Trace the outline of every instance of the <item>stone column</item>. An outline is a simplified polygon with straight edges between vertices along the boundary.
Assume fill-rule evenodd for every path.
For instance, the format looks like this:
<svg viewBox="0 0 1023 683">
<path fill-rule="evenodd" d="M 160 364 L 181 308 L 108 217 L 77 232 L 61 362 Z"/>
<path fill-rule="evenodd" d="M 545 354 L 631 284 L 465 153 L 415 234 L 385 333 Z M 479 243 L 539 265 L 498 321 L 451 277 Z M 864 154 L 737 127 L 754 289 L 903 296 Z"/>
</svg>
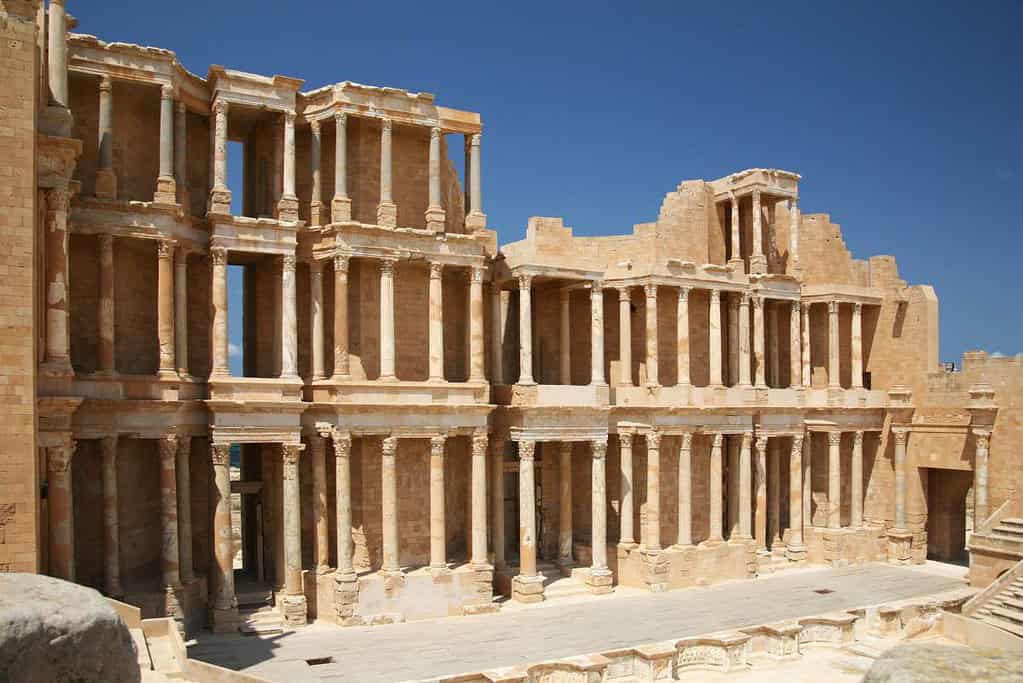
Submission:
<svg viewBox="0 0 1023 683">
<path fill-rule="evenodd" d="M 804 526 L 813 526 L 812 509 L 812 432 L 807 431 L 803 443 L 803 452 L 802 465 L 803 469 L 802 484 L 802 491 L 803 513 Z"/>
<path fill-rule="evenodd" d="M 282 194 L 278 204 L 278 219 L 287 222 L 298 222 L 298 200 L 295 190 L 295 123 L 296 115 L 294 111 L 286 111 L 283 116 L 284 120 L 283 153 L 283 163 Z"/>
<path fill-rule="evenodd" d="M 447 571 L 446 548 L 446 526 L 444 496 L 444 475 L 446 436 L 438 435 L 430 439 L 430 569 L 434 574 Z"/>
<path fill-rule="evenodd" d="M 763 249 L 762 211 L 761 204 L 761 194 L 759 190 L 753 190 L 752 195 L 753 214 L 752 227 L 752 251 L 750 259 L 750 273 L 765 273 L 767 270 L 767 264 Z"/>
<path fill-rule="evenodd" d="M 226 376 L 230 374 L 228 362 L 228 340 L 227 319 L 228 315 L 227 276 L 227 249 L 220 247 L 214 247 L 210 249 L 212 264 L 212 283 L 211 288 L 213 304 L 212 339 L 212 376 Z"/>
<path fill-rule="evenodd" d="M 807 388 L 811 386 L 812 374 L 811 362 L 810 325 L 810 318 L 811 304 L 807 303 L 801 303 L 802 319 L 801 350 L 802 381 L 802 385 Z"/>
<path fill-rule="evenodd" d="M 850 526 L 854 528 L 861 528 L 863 524 L 863 443 L 864 431 L 855 431 L 851 464 L 851 519 Z"/>
<path fill-rule="evenodd" d="M 621 386 L 632 386 L 632 352 L 631 311 L 631 296 L 629 287 L 621 287 L 618 289 L 619 295 L 619 351 L 620 375 L 619 382 Z"/>
<path fill-rule="evenodd" d="M 692 485 L 692 433 L 686 432 L 680 436 L 680 449 L 678 465 L 678 531 L 677 546 L 692 546 L 692 511 L 691 507 Z"/>
<path fill-rule="evenodd" d="M 677 383 L 682 386 L 690 386 L 690 353 L 688 296 L 690 287 L 679 287 L 677 310 Z"/>
<path fill-rule="evenodd" d="M 159 373 L 161 377 L 177 377 L 177 366 L 175 348 L 174 291 L 175 287 L 173 258 L 174 252 L 173 241 L 160 239 L 157 243 L 158 259 L 158 295 L 157 300 L 159 361 Z"/>
<path fill-rule="evenodd" d="M 398 512 L 396 463 L 397 437 L 389 436 L 382 441 L 382 465 L 381 469 L 382 481 L 382 532 L 383 558 L 381 572 L 386 573 L 400 573 L 398 546 Z"/>
<path fill-rule="evenodd" d="M 188 365 L 188 303 L 187 292 L 188 282 L 187 261 L 188 253 L 184 248 L 178 247 L 174 264 L 175 268 L 174 318 L 176 370 L 181 377 L 189 376 Z"/>
<path fill-rule="evenodd" d="M 592 453 L 591 468 L 592 483 L 591 496 L 592 511 L 591 530 L 591 543 L 592 565 L 586 582 L 591 593 L 598 594 L 610 593 L 612 589 L 612 574 L 608 568 L 607 561 L 606 481 L 606 458 L 607 444 L 606 440 L 594 440 L 591 444 Z"/>
<path fill-rule="evenodd" d="M 733 293 L 728 296 L 728 330 L 727 335 L 728 365 L 729 369 L 727 381 L 729 385 L 737 385 L 739 381 L 739 350 L 740 346 L 739 335 L 740 295 Z"/>
<path fill-rule="evenodd" d="M 335 135 L 335 160 L 334 191 L 331 208 L 331 214 L 332 222 L 337 223 L 351 220 L 351 201 L 347 192 L 347 179 L 346 175 L 347 167 L 347 126 L 347 117 L 345 113 L 340 111 L 335 111 L 334 116 L 336 130 Z"/>
<path fill-rule="evenodd" d="M 572 453 L 573 443 L 563 441 L 560 445 L 559 470 L 559 550 L 558 563 L 561 567 L 563 573 L 567 573 L 573 564 L 573 531 L 572 508 Z M 594 514 L 596 510 L 594 502 Z"/>
<path fill-rule="evenodd" d="M 606 385 L 604 366 L 604 331 L 603 308 L 603 291 L 601 282 L 596 280 L 591 283 L 591 336 L 592 340 L 591 347 L 591 385 Z"/>
<path fill-rule="evenodd" d="M 194 580 L 193 559 L 193 544 L 191 518 L 191 497 L 190 466 L 191 436 L 183 435 L 178 440 L 176 454 L 176 483 L 178 507 L 179 573 L 182 584 L 189 584 Z"/>
<path fill-rule="evenodd" d="M 429 278 L 429 290 L 428 294 L 429 304 L 429 380 L 435 382 L 444 382 L 443 304 L 442 285 L 443 263 L 433 261 L 430 265 Z"/>
<path fill-rule="evenodd" d="M 647 387 L 654 387 L 659 386 L 658 362 L 658 340 L 657 335 L 658 331 L 657 308 L 657 284 L 646 284 L 644 288 L 646 299 L 646 354 L 647 376 Z"/>
<path fill-rule="evenodd" d="M 355 580 L 353 564 L 352 514 L 351 495 L 351 467 L 350 463 L 351 447 L 351 436 L 347 433 L 334 432 L 332 436 L 335 459 L 335 498 L 337 561 L 337 572 L 338 582 L 343 577 L 347 580 Z"/>
<path fill-rule="evenodd" d="M 559 333 L 559 379 L 561 384 L 566 385 L 572 384 L 571 375 L 571 356 L 570 352 L 571 340 L 570 335 L 571 317 L 570 296 L 572 291 L 567 288 L 563 288 L 558 291 L 560 312 L 559 321 L 560 326 Z"/>
<path fill-rule="evenodd" d="M 828 384 L 829 388 L 840 388 L 839 361 L 839 304 L 836 300 L 828 302 L 829 320 L 829 357 Z"/>
<path fill-rule="evenodd" d="M 620 545 L 631 546 L 635 545 L 634 528 L 633 495 L 632 481 L 633 477 L 633 463 L 632 450 L 633 434 L 626 432 L 619 432 L 618 436 L 620 452 Z"/>
<path fill-rule="evenodd" d="M 710 477 L 709 494 L 710 500 L 709 541 L 723 541 L 722 516 L 722 450 L 723 434 L 717 433 L 713 437 L 710 461 Z"/>
<path fill-rule="evenodd" d="M 795 388 L 801 386 L 801 351 L 800 336 L 801 332 L 800 325 L 800 303 L 797 301 L 792 301 L 790 307 L 790 359 L 789 380 L 788 387 Z"/>
<path fill-rule="evenodd" d="M 323 285 L 323 262 L 315 259 L 309 262 L 310 286 L 310 311 L 312 358 L 312 372 L 314 381 L 325 379 L 324 338 Z"/>
<path fill-rule="evenodd" d="M 441 147 L 442 131 L 440 127 L 432 127 L 431 131 L 429 151 L 429 201 L 425 216 L 427 229 L 437 233 L 443 233 L 445 228 L 446 213 L 442 205 L 441 190 Z"/>
<path fill-rule="evenodd" d="M 69 291 L 68 282 L 68 225 L 70 194 L 68 187 L 56 187 L 45 191 L 46 202 L 45 233 L 46 280 L 46 330 L 45 365 L 48 372 L 61 375 L 71 375 L 68 304 Z M 51 12 L 55 4 L 51 3 Z"/>
<path fill-rule="evenodd" d="M 113 167 L 113 106 L 112 81 L 109 76 L 103 76 L 100 81 L 99 96 L 98 129 L 98 146 L 97 167 L 95 177 L 95 197 L 105 199 L 117 199 L 117 177 Z"/>
<path fill-rule="evenodd" d="M 384 118 L 381 123 L 381 146 L 379 202 L 377 212 L 377 223 L 383 227 L 396 227 L 397 207 L 393 200 L 392 193 L 392 123 L 390 119 Z"/>
<path fill-rule="evenodd" d="M 70 439 L 66 444 L 47 448 L 48 492 L 48 531 L 50 575 L 71 582 L 75 581 L 74 525 L 72 475 L 71 463 L 76 446 L 75 440 Z"/>
<path fill-rule="evenodd" d="M 289 626 L 300 626 L 305 624 L 307 619 L 307 608 L 303 582 L 302 568 L 300 508 L 299 456 L 304 446 L 301 444 L 285 443 L 281 445 L 283 461 L 283 517 L 285 564 L 285 594 L 280 608 L 285 624 Z"/>
<path fill-rule="evenodd" d="M 519 532 L 520 554 L 520 565 L 519 574 L 512 579 L 512 598 L 521 602 L 535 602 L 543 600 L 543 576 L 537 574 L 536 551 L 536 538 L 534 464 L 535 441 L 522 441 L 518 443 L 519 467 L 519 478 L 520 528 Z"/>
<path fill-rule="evenodd" d="M 766 315 L 765 340 L 765 346 L 767 346 L 768 382 L 770 387 L 780 387 L 779 342 L 780 338 L 778 326 L 777 306 L 775 302 L 765 302 Z"/>
<path fill-rule="evenodd" d="M 395 260 L 385 259 L 380 261 L 380 368 L 379 381 L 397 381 L 395 373 L 394 303 L 394 272 Z"/>
<path fill-rule="evenodd" d="M 828 433 L 829 449 L 828 480 L 828 528 L 833 529 L 841 528 L 840 476 L 840 456 L 841 432 L 833 431 Z"/>
<path fill-rule="evenodd" d="M 333 261 L 334 269 L 334 318 L 333 322 L 334 362 L 332 381 L 337 382 L 346 378 L 350 375 L 349 362 L 348 307 L 348 275 L 349 259 L 347 255 L 336 254 Z"/>
<path fill-rule="evenodd" d="M 789 461 L 789 516 L 790 532 L 789 541 L 786 551 L 787 558 L 794 561 L 805 559 L 806 555 L 806 549 L 803 539 L 803 502 L 802 498 L 803 488 L 802 478 L 803 470 L 802 460 L 803 440 L 803 434 L 795 434 L 792 439 L 792 445 Z"/>
<path fill-rule="evenodd" d="M 49 4 L 48 39 L 48 69 L 50 92 L 52 99 L 62 107 L 69 107 L 66 47 L 66 40 L 67 30 L 66 23 L 65 0 L 51 0 Z"/>
<path fill-rule="evenodd" d="M 755 443 L 755 506 L 756 510 L 755 519 L 755 537 L 757 550 L 766 550 L 766 535 L 767 531 L 766 524 L 766 474 L 766 452 L 768 445 L 768 436 L 757 436 Z"/>
<path fill-rule="evenodd" d="M 720 294 L 720 289 L 711 289 L 709 316 L 709 340 L 710 386 L 715 387 L 722 386 L 722 348 Z"/>
<path fill-rule="evenodd" d="M 491 478 L 492 494 L 491 498 L 492 540 L 495 566 L 502 569 L 505 565 L 505 522 L 504 499 L 504 456 L 505 442 L 503 437 L 494 436 L 491 441 L 492 458 L 491 465 Z"/>
<path fill-rule="evenodd" d="M 752 523 L 751 516 L 752 511 L 751 462 L 751 448 L 753 437 L 752 432 L 743 432 L 739 458 L 739 525 L 738 538 L 743 540 L 752 538 Z"/>
<path fill-rule="evenodd" d="M 214 632 L 230 632 L 234 630 L 238 618 L 235 591 L 233 563 L 234 552 L 231 502 L 230 463 L 230 443 L 215 443 L 210 446 L 215 487 L 214 496 L 213 542 L 215 564 L 211 567 L 212 579 L 212 619 Z"/>
<path fill-rule="evenodd" d="M 753 296 L 754 312 L 754 323 L 753 327 L 754 349 L 755 377 L 755 386 L 758 388 L 766 388 L 765 373 L 765 354 L 764 350 L 765 344 L 764 306 L 765 300 L 758 296 Z"/>
<path fill-rule="evenodd" d="M 781 455 L 780 440 L 775 438 L 769 453 L 768 462 L 768 530 L 767 538 L 769 545 L 772 550 L 780 546 L 781 540 L 780 507 L 780 459 Z"/>
<path fill-rule="evenodd" d="M 326 469 L 326 440 L 330 438 L 330 432 L 313 433 L 309 438 L 310 453 L 312 460 L 313 490 L 313 512 L 315 536 L 315 561 L 317 574 L 326 574 L 329 570 L 329 532 L 327 486 Z"/>
<path fill-rule="evenodd" d="M 117 435 L 104 437 L 100 440 L 102 462 L 101 466 L 103 505 L 105 580 L 104 585 L 106 595 L 119 598 L 124 595 L 120 580 L 119 523 L 118 507 L 117 452 Z"/>
<path fill-rule="evenodd" d="M 159 172 L 154 197 L 154 203 L 173 204 L 177 203 L 177 189 L 174 174 L 174 88 L 170 85 L 162 85 L 161 91 L 159 154 Z"/>
<path fill-rule="evenodd" d="M 505 320 L 504 315 L 505 309 L 502 303 L 502 292 L 495 278 L 491 284 L 490 290 L 491 308 L 491 383 L 495 385 L 504 385 L 503 351 L 504 325 Z"/>
<path fill-rule="evenodd" d="M 743 292 L 740 299 L 738 328 L 739 342 L 739 385 L 743 387 L 751 387 L 751 380 L 750 336 L 749 331 L 750 318 L 749 314 L 750 296 L 748 292 Z"/>
<path fill-rule="evenodd" d="M 790 242 L 790 255 L 791 259 L 794 263 L 798 263 L 799 259 L 799 242 L 800 220 L 800 213 L 798 203 L 798 198 L 795 197 L 789 200 L 790 228 L 789 232 Z"/>
<path fill-rule="evenodd" d="M 178 193 L 178 201 L 183 207 L 186 216 L 191 214 L 189 195 L 187 167 L 187 109 L 184 101 L 180 101 L 175 104 L 174 135 L 174 172 Z"/>
<path fill-rule="evenodd" d="M 470 274 L 469 301 L 469 339 L 470 365 L 469 382 L 485 382 L 484 363 L 484 322 L 483 299 L 483 281 L 485 270 L 481 267 L 472 267 Z"/>
<path fill-rule="evenodd" d="M 177 477 L 176 470 L 177 436 L 167 435 L 158 440 L 160 467 L 161 526 L 162 531 L 161 558 L 162 581 L 165 593 L 165 605 L 166 617 L 182 617 L 180 602 L 176 593 L 181 587 L 179 564 L 179 550 L 177 504 Z"/>
<path fill-rule="evenodd" d="M 895 441 L 894 459 L 895 499 L 894 528 L 901 531 L 906 530 L 906 449 L 909 431 L 909 427 L 893 427 L 892 431 Z M 980 519 L 976 512 L 976 503 L 975 506 L 975 518 Z"/>
<path fill-rule="evenodd" d="M 226 101 L 218 99 L 213 106 L 214 130 L 213 169 L 213 187 L 211 191 L 208 206 L 208 212 L 230 215 L 231 211 L 231 190 L 226 186 L 227 172 L 227 160 L 228 148 L 227 144 L 228 116 L 229 105 Z"/>
<path fill-rule="evenodd" d="M 990 516 L 988 497 L 989 451 L 989 443 L 992 431 L 991 429 L 979 429 L 973 428 L 973 432 L 975 439 L 974 478 L 974 529 Z"/>
<path fill-rule="evenodd" d="M 742 259 L 741 240 L 739 201 L 734 195 L 730 197 L 731 213 L 731 256 L 730 261 L 737 261 L 741 263 Z"/>
<path fill-rule="evenodd" d="M 317 226 L 326 223 L 326 210 L 322 200 L 322 164 L 321 160 L 322 144 L 321 122 L 313 119 L 310 123 L 311 136 L 310 159 L 310 166 L 312 183 L 310 205 L 310 226 Z"/>
<path fill-rule="evenodd" d="M 853 312 L 851 324 L 851 387 L 857 389 L 863 387 L 863 365 L 862 342 L 862 303 L 855 303 L 853 306 Z"/>
<path fill-rule="evenodd" d="M 518 383 L 522 385 L 531 385 L 535 383 L 532 374 L 532 356 L 531 275 L 518 275 L 519 289 L 519 331 L 520 353 L 520 374 Z"/>
<path fill-rule="evenodd" d="M 647 445 L 647 465 L 645 514 L 643 518 L 642 541 L 643 549 L 647 551 L 655 551 L 660 550 L 660 489 L 659 485 L 660 473 L 660 462 L 659 451 L 661 436 L 660 432 L 652 431 L 646 435 Z"/>
<path fill-rule="evenodd" d="M 470 195 L 469 212 L 466 218 L 466 224 L 467 232 L 482 230 L 486 227 L 486 216 L 482 211 L 481 188 L 481 161 L 480 157 L 481 133 L 476 133 L 469 138 L 470 146 L 470 178 Z"/>
<path fill-rule="evenodd" d="M 472 532 L 471 538 L 472 542 L 470 561 L 473 566 L 478 568 L 488 566 L 487 555 L 487 518 L 486 477 L 486 456 L 488 444 L 488 438 L 485 432 L 477 431 L 472 438 L 471 492 Z"/>
<path fill-rule="evenodd" d="M 282 276 L 281 280 L 282 304 L 282 318 L 281 347 L 282 351 L 281 370 L 282 378 L 297 378 L 297 331 L 295 269 L 296 265 L 295 255 L 287 254 L 282 257 Z"/>
<path fill-rule="evenodd" d="M 99 305 L 98 315 L 99 327 L 98 349 L 99 371 L 105 373 L 112 373 L 116 371 L 115 358 L 115 317 L 113 245 L 114 237 L 108 233 L 99 234 L 100 252 Z"/>
</svg>

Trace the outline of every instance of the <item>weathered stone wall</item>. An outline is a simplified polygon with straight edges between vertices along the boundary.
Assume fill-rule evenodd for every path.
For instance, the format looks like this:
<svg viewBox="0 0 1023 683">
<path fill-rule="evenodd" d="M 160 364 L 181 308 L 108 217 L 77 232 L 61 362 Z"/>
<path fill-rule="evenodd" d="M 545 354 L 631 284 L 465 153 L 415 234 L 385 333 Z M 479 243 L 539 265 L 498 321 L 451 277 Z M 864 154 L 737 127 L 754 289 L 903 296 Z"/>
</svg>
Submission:
<svg viewBox="0 0 1023 683">
<path fill-rule="evenodd" d="M 120 373 L 150 375 L 155 374 L 159 366 L 159 348 L 157 332 L 157 246 L 155 241 L 119 238 L 114 240 L 114 289 L 115 367 Z M 72 288 L 81 286 L 72 281 Z"/>
<path fill-rule="evenodd" d="M 70 348 L 72 365 L 75 371 L 85 373 L 99 370 L 99 320 L 100 242 L 96 235 L 72 234 L 69 239 L 69 277 L 70 305 L 69 318 L 71 342 Z"/>
</svg>

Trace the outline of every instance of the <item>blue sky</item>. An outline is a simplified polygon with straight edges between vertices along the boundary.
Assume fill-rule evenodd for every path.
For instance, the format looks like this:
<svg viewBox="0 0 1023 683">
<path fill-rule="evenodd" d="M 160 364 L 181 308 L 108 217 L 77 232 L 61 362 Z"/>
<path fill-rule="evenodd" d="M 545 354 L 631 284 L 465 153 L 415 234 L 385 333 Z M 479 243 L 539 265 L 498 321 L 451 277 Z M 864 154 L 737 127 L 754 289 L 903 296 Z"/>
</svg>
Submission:
<svg viewBox="0 0 1023 683">
<path fill-rule="evenodd" d="M 934 284 L 941 302 L 941 359 L 956 361 L 964 350 L 979 348 L 1011 354 L 1023 351 L 1023 314 L 1017 270 L 1023 251 L 1018 205 L 1023 203 L 1023 40 L 1023 3 L 989 1 L 974 3 L 647 2 L 381 3 L 209 2 L 144 3 L 112 0 L 94 4 L 70 0 L 69 11 L 80 19 L 79 32 L 173 49 L 188 68 L 204 76 L 211 62 L 252 72 L 303 77 L 308 88 L 345 80 L 434 92 L 440 104 L 482 112 L 484 208 L 502 243 L 521 238 L 528 215 L 562 216 L 580 234 L 626 233 L 634 223 L 655 219 L 663 195 L 685 178 L 712 179 L 749 166 L 777 167 L 802 173 L 801 210 L 831 213 L 855 257 L 894 253 L 907 282 Z"/>
</svg>

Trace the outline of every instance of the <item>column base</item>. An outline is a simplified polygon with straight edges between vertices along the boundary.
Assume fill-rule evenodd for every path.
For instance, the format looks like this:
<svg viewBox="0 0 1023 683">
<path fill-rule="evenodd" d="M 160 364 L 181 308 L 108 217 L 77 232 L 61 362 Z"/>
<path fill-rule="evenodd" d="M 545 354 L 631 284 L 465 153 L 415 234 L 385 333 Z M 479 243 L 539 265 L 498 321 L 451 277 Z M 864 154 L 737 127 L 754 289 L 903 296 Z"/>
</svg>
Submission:
<svg viewBox="0 0 1023 683">
<path fill-rule="evenodd" d="M 640 554 L 643 566 L 643 581 L 646 587 L 652 592 L 663 592 L 667 590 L 668 584 L 669 563 L 659 550 L 640 550 Z"/>
<path fill-rule="evenodd" d="M 280 608 L 284 624 L 290 627 L 297 627 L 307 625 L 307 601 L 305 595 L 297 594 L 299 595 L 286 595 L 281 598 L 281 604 Z"/>
<path fill-rule="evenodd" d="M 913 535 L 911 531 L 904 529 L 893 529 L 888 530 L 887 534 L 888 540 L 888 561 L 899 564 L 909 564 L 911 561 L 911 552 Z"/>
<path fill-rule="evenodd" d="M 438 206 L 429 206 L 425 212 L 426 226 L 428 230 L 437 233 L 441 233 L 445 231 L 446 213 L 442 207 Z"/>
<path fill-rule="evenodd" d="M 347 197 L 335 197 L 331 203 L 331 219 L 333 223 L 337 223 L 350 221 L 352 217 L 351 211 L 352 203 L 351 199 Z"/>
<path fill-rule="evenodd" d="M 299 218 L 299 202 L 297 197 L 293 195 L 289 196 L 285 195 L 278 201 L 277 208 L 277 220 L 284 222 L 298 222 Z"/>
<path fill-rule="evenodd" d="M 608 594 L 613 592 L 613 576 L 611 571 L 606 568 L 592 568 L 586 578 L 586 585 L 590 593 L 597 595 Z"/>
<path fill-rule="evenodd" d="M 463 614 L 479 614 L 497 611 L 498 607 L 493 601 L 493 582 L 494 568 L 488 564 L 471 564 L 470 568 L 473 573 L 473 588 L 475 595 L 469 604 L 463 606 Z"/>
<path fill-rule="evenodd" d="M 236 633 L 239 625 L 239 617 L 236 605 L 228 608 L 220 608 L 214 607 L 210 609 L 209 615 L 211 627 L 214 633 Z"/>
<path fill-rule="evenodd" d="M 356 622 L 361 624 L 361 619 L 356 616 L 356 610 L 359 600 L 359 584 L 357 575 L 353 572 L 348 574 L 335 574 L 334 604 L 336 619 L 336 623 L 340 626 L 356 625 Z"/>
<path fill-rule="evenodd" d="M 211 191 L 207 204 L 207 214 L 231 215 L 231 206 L 232 194 L 230 190 L 226 188 L 216 188 Z"/>
<path fill-rule="evenodd" d="M 739 258 L 733 258 L 728 260 L 727 266 L 735 271 L 740 273 L 744 272 L 745 267 L 745 263 L 743 259 Z"/>
<path fill-rule="evenodd" d="M 310 215 L 309 224 L 312 226 L 316 226 L 325 225 L 327 222 L 327 207 L 320 202 L 313 202 L 310 206 Z"/>
<path fill-rule="evenodd" d="M 177 186 L 174 177 L 158 177 L 153 202 L 157 204 L 166 204 L 175 205 L 177 202 Z"/>
<path fill-rule="evenodd" d="M 544 578 L 542 575 L 532 576 L 527 576 L 519 574 L 512 578 L 512 599 L 519 602 L 528 603 L 540 602 L 544 600 Z"/>
<path fill-rule="evenodd" d="M 797 562 L 806 560 L 808 551 L 806 546 L 801 543 L 799 544 L 789 544 L 785 550 L 785 556 L 790 561 Z"/>
<path fill-rule="evenodd" d="M 750 274 L 763 274 L 767 273 L 767 261 L 766 256 L 762 255 L 754 255 L 750 257 Z"/>
<path fill-rule="evenodd" d="M 474 232 L 486 229 L 487 225 L 487 215 L 481 212 L 473 211 L 466 216 L 465 222 L 465 226 L 468 232 Z"/>
<path fill-rule="evenodd" d="M 118 182 L 115 172 L 111 169 L 98 169 L 95 174 L 94 193 L 95 197 L 100 199 L 117 200 Z"/>
<path fill-rule="evenodd" d="M 377 224 L 382 227 L 396 228 L 397 223 L 397 205 L 393 202 L 379 202 L 377 210 Z"/>
</svg>

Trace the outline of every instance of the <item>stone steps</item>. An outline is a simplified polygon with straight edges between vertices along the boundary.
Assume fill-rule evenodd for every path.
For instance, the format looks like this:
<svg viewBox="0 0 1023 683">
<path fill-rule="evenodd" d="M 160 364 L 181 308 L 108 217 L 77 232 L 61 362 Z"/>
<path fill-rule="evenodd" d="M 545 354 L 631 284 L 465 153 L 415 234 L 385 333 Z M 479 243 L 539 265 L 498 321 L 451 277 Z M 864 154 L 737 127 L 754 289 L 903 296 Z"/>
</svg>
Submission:
<svg viewBox="0 0 1023 683">
<path fill-rule="evenodd" d="M 589 591 L 584 582 L 574 575 L 564 576 L 561 567 L 552 563 L 540 563 L 537 568 L 539 573 L 544 576 L 544 599 L 549 600 L 585 594 Z"/>
<path fill-rule="evenodd" d="M 258 608 L 239 611 L 239 620 L 238 631 L 243 635 L 263 635 L 280 634 L 284 632 L 283 619 L 279 611 L 266 605 Z"/>
<path fill-rule="evenodd" d="M 1023 638 L 1023 624 L 1010 619 L 1004 619 L 996 615 L 979 615 L 980 621 L 999 628 L 1022 638 Z"/>
</svg>

